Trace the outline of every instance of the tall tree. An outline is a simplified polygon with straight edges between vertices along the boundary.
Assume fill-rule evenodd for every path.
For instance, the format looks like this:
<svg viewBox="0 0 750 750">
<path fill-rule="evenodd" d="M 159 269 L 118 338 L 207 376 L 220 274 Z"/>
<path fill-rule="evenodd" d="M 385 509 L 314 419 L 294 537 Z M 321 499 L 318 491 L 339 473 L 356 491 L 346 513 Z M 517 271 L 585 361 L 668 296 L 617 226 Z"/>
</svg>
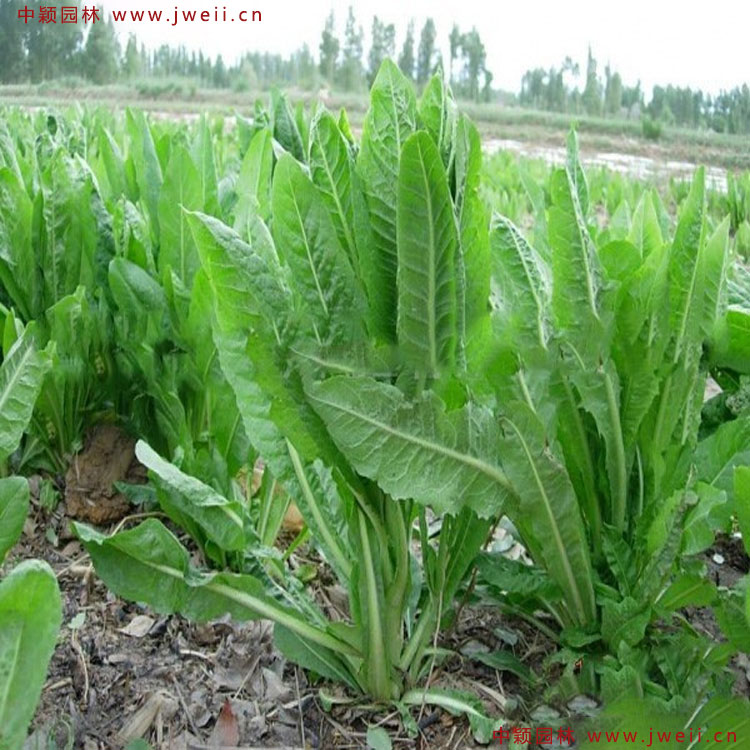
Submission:
<svg viewBox="0 0 750 750">
<path fill-rule="evenodd" d="M 415 49 L 414 22 L 412 19 L 407 28 L 407 32 L 398 62 L 399 67 L 406 77 L 412 80 L 414 79 L 415 65 Z"/>
<path fill-rule="evenodd" d="M 357 25 L 353 7 L 349 5 L 344 37 L 344 44 L 342 52 L 342 62 L 340 74 L 342 86 L 345 91 L 351 91 L 359 88 L 363 77 L 362 65 L 364 33 L 362 27 Z"/>
<path fill-rule="evenodd" d="M 622 104 L 623 91 L 622 80 L 618 72 L 612 73 L 609 64 L 605 69 L 605 112 L 610 115 L 615 115 L 619 114 Z"/>
<path fill-rule="evenodd" d="M 122 71 L 126 78 L 131 79 L 136 78 L 142 74 L 141 65 L 141 58 L 138 49 L 137 41 L 135 35 L 131 33 L 127 42 L 122 64 Z"/>
<path fill-rule="evenodd" d="M 433 19 L 428 18 L 425 23 L 421 32 L 417 58 L 417 82 L 422 85 L 426 83 L 432 75 L 434 66 L 436 31 L 435 25 Z"/>
<path fill-rule="evenodd" d="M 452 83 L 454 76 L 454 65 L 459 53 L 461 45 L 461 40 L 462 36 L 458 26 L 454 24 L 451 31 L 449 39 L 450 51 L 449 78 Z"/>
<path fill-rule="evenodd" d="M 332 10 L 326 20 L 325 26 L 322 35 L 320 46 L 320 71 L 322 76 L 326 79 L 329 84 L 333 82 L 336 71 L 336 66 L 340 48 L 340 43 L 336 35 L 335 26 L 335 18 Z"/>
<path fill-rule="evenodd" d="M 490 71 L 485 68 L 484 71 L 484 85 L 482 91 L 482 100 L 485 102 L 490 102 L 492 99 L 492 82 L 494 78 L 494 74 Z"/>
<path fill-rule="evenodd" d="M 462 36 L 461 46 L 464 63 L 463 77 L 465 84 L 465 94 L 477 102 L 480 95 L 480 79 L 485 71 L 486 51 L 477 30 L 475 28 Z"/>
<path fill-rule="evenodd" d="M 228 86 L 228 74 L 221 53 L 217 57 L 213 67 L 213 85 L 217 88 L 224 88 Z"/>
<path fill-rule="evenodd" d="M 103 84 L 113 82 L 118 74 L 120 52 L 116 32 L 111 18 L 105 21 L 103 11 L 99 11 L 100 20 L 90 23 L 82 58 L 84 75 L 97 84 Z"/>
<path fill-rule="evenodd" d="M 593 56 L 591 48 L 589 46 L 587 64 L 586 83 L 582 99 L 584 108 L 587 114 L 594 116 L 601 114 L 602 99 L 601 88 L 597 73 L 597 64 L 596 60 Z"/>
<path fill-rule="evenodd" d="M 26 63 L 24 39 L 24 24 L 18 17 L 18 11 L 24 4 L 16 0 L 0 0 L 0 82 L 7 83 L 17 82 L 24 76 Z"/>
<path fill-rule="evenodd" d="M 45 80 L 58 76 L 77 73 L 76 57 L 80 49 L 83 25 L 79 18 L 79 23 L 60 24 L 60 8 L 50 9 L 45 0 L 33 0 L 19 3 L 19 6 L 26 7 L 34 11 L 34 15 L 25 25 L 17 17 L 13 23 L 21 25 L 25 51 L 26 71 L 33 82 Z M 56 23 L 40 23 L 42 5 L 49 10 L 55 10 Z M 99 8 L 98 14 L 103 20 L 103 12 Z M 74 2 L 69 5 L 78 7 L 78 3 Z"/>
<path fill-rule="evenodd" d="M 371 44 L 368 59 L 368 81 L 371 86 L 383 60 L 387 58 L 392 58 L 395 53 L 395 27 L 392 23 L 387 25 L 374 15 L 372 24 L 371 37 Z"/>
<path fill-rule="evenodd" d="M 295 83 L 299 83 L 305 89 L 312 89 L 316 81 L 316 68 L 314 59 L 308 45 L 304 44 L 302 48 L 296 52 L 293 56 L 295 71 Z"/>
</svg>

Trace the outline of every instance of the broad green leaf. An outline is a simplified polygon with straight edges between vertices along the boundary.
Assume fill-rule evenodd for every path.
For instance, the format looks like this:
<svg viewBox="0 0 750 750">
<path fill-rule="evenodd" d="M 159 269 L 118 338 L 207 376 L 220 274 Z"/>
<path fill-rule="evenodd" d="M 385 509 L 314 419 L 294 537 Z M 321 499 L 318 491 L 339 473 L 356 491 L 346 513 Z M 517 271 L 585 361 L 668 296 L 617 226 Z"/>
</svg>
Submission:
<svg viewBox="0 0 750 750">
<path fill-rule="evenodd" d="M 592 239 L 585 222 L 585 216 L 578 192 L 582 185 L 569 170 L 559 170 L 553 174 L 551 182 L 552 204 L 547 218 L 552 262 L 552 309 L 557 326 L 577 349 L 585 362 L 591 362 L 606 345 L 607 327 L 602 315 L 602 303 L 603 271 Z"/>
<path fill-rule="evenodd" d="M 579 407 L 578 397 L 566 373 L 558 371 L 552 379 L 550 392 L 556 399 L 557 422 L 556 437 L 560 445 L 570 479 L 579 498 L 581 510 L 589 527 L 594 553 L 598 558 L 601 554 L 603 515 L 606 509 L 600 501 L 600 493 L 597 484 L 597 473 L 594 468 L 595 462 L 595 446 L 591 444 L 589 434 L 590 430 L 586 415 Z"/>
<path fill-rule="evenodd" d="M 601 697 L 607 707 L 616 701 L 635 696 L 639 705 L 643 704 L 643 693 L 642 678 L 638 670 L 628 664 L 616 669 L 612 664 L 602 667 L 601 682 Z M 628 729 L 632 726 L 632 717 L 641 715 L 630 712 L 630 723 Z M 587 744 L 585 737 L 583 747 L 590 747 L 597 743 L 592 742 Z M 649 722 L 652 726 L 654 722 Z"/>
<path fill-rule="evenodd" d="M 611 524 L 619 531 L 623 531 L 625 527 L 628 496 L 628 467 L 623 435 L 620 408 L 620 384 L 617 371 L 612 360 L 607 360 L 597 367 L 580 367 L 578 362 L 574 362 L 571 378 L 581 398 L 581 407 L 593 417 L 600 437 L 604 442 L 606 472 L 609 485 L 609 508 L 606 516 Z"/>
<path fill-rule="evenodd" d="M 645 192 L 641 197 L 633 214 L 631 226 L 627 239 L 640 250 L 642 256 L 645 257 L 664 244 L 658 217 L 654 205 L 651 192 Z"/>
<path fill-rule="evenodd" d="M 366 738 L 368 750 L 392 750 L 392 743 L 390 737 L 384 728 L 370 726 L 367 731 Z"/>
<path fill-rule="evenodd" d="M 750 417 L 744 416 L 722 424 L 713 434 L 698 443 L 694 458 L 696 479 L 726 492 L 731 495 L 734 481 L 733 472 L 735 467 L 750 464 Z"/>
<path fill-rule="evenodd" d="M 303 147 L 303 154 L 305 158 L 309 160 L 310 121 L 316 113 L 319 102 L 314 102 L 310 108 L 310 118 L 306 111 L 305 102 L 300 100 L 296 104 L 294 110 L 294 117 Z"/>
<path fill-rule="evenodd" d="M 482 663 L 501 672 L 508 672 L 517 676 L 524 682 L 530 685 L 536 685 L 539 681 L 539 677 L 522 661 L 510 651 L 505 651 L 483 652 L 479 651 L 470 655 L 471 659 Z"/>
<path fill-rule="evenodd" d="M 680 575 L 666 590 L 656 604 L 661 611 L 672 612 L 689 606 L 696 607 L 702 607 L 710 605 L 715 601 L 718 592 L 713 583 L 702 576 L 684 573 Z"/>
<path fill-rule="evenodd" d="M 617 335 L 614 342 L 613 356 L 621 377 L 621 394 L 620 403 L 623 437 L 628 465 L 634 460 L 639 432 L 659 394 L 662 384 L 663 356 L 669 340 L 667 294 L 667 266 L 668 254 L 664 245 L 652 249 L 638 270 L 624 280 L 618 296 L 617 321 Z M 655 446 L 654 453 L 660 450 L 662 446 Z M 647 433 L 646 442 L 653 436 Z"/>
<path fill-rule="evenodd" d="M 678 523 L 678 517 L 686 501 L 686 494 L 683 490 L 679 490 L 662 499 L 658 506 L 653 512 L 651 518 L 643 515 L 640 520 L 642 526 L 646 526 L 646 530 L 644 535 L 646 555 L 650 562 L 654 561 L 659 552 L 663 550 Z M 694 501 L 695 495 L 690 493 L 689 497 Z"/>
<path fill-rule="evenodd" d="M 309 384 L 307 391 L 312 405 L 324 420 L 336 444 L 359 473 L 374 480 L 395 499 L 413 499 L 440 512 L 458 513 L 465 505 L 487 518 L 502 508 L 511 495 L 511 487 L 496 458 L 497 430 L 490 413 L 482 408 L 469 406 L 453 412 L 446 412 L 441 402 L 428 393 L 414 403 L 408 402 L 397 388 L 363 377 L 336 376 L 323 382 Z"/>
<path fill-rule="evenodd" d="M 608 278 L 622 283 L 627 281 L 639 268 L 643 260 L 640 250 L 632 243 L 622 240 L 609 242 L 599 247 L 598 252 L 599 258 Z"/>
<path fill-rule="evenodd" d="M 514 224 L 504 217 L 495 216 L 491 227 L 492 299 L 498 318 L 502 321 L 502 335 L 512 347 L 515 343 L 521 352 L 536 347 L 546 350 L 551 332 L 550 307 L 550 286 L 549 269 L 535 250 L 528 243 Z"/>
<path fill-rule="evenodd" d="M 436 147 L 428 133 L 418 132 L 408 138 L 402 149 L 398 181 L 397 235 L 398 259 L 398 341 L 403 356 L 412 367 L 433 377 L 443 368 L 450 368 L 454 363 L 456 344 L 456 272 L 457 232 L 446 174 Z"/>
<path fill-rule="evenodd" d="M 271 215 L 271 191 L 273 164 L 272 136 L 266 128 L 255 134 L 243 159 L 235 188 L 238 196 L 238 201 L 235 213 L 234 227 L 242 236 L 250 216 L 255 211 L 253 199 L 257 204 L 257 213 L 262 220 L 267 222 Z"/>
<path fill-rule="evenodd" d="M 159 236 L 158 211 L 158 201 L 163 181 L 162 170 L 157 154 L 150 128 L 143 112 L 139 110 L 127 108 L 126 113 L 127 130 L 131 145 L 131 155 L 135 169 L 136 178 L 139 192 L 147 210 L 151 224 L 152 234 L 157 240 Z"/>
<path fill-rule="evenodd" d="M 703 308 L 701 316 L 701 333 L 704 341 L 710 338 L 717 322 L 725 310 L 727 302 L 726 277 L 729 261 L 729 219 L 725 218 L 709 238 L 701 249 L 700 261 L 703 280 Z"/>
<path fill-rule="evenodd" d="M 193 276 L 200 264 L 192 235 L 188 226 L 185 211 L 201 211 L 205 210 L 199 174 L 188 151 L 184 146 L 176 145 L 172 151 L 158 200 L 158 217 L 160 229 L 160 246 L 158 258 L 158 269 L 162 275 L 167 267 L 171 268 L 187 288 L 191 288 Z"/>
<path fill-rule="evenodd" d="M 35 346 L 35 324 L 29 324 L 22 335 L 11 348 L 0 367 L 0 466 L 16 450 L 31 419 L 36 401 L 41 389 L 45 376 L 51 365 L 49 354 L 45 351 L 40 353 Z"/>
<path fill-rule="evenodd" d="M 348 115 L 345 108 L 342 107 L 339 112 L 339 116 L 337 121 L 339 129 L 349 143 L 355 146 L 355 141 Z"/>
<path fill-rule="evenodd" d="M 728 501 L 726 492 L 713 486 L 704 484 L 699 482 L 695 488 L 698 498 L 697 504 L 689 510 L 686 515 L 684 524 L 682 554 L 691 555 L 697 554 L 709 548 L 713 542 L 717 531 L 731 529 L 731 505 Z"/>
<path fill-rule="evenodd" d="M 38 702 L 46 677 L 46 671 L 54 650 L 62 618 L 61 598 L 55 574 L 46 563 L 35 560 L 21 562 L 0 584 L 0 749 L 11 750 L 21 747 Z"/>
<path fill-rule="evenodd" d="M 619 532 L 611 526 L 604 526 L 602 549 L 610 569 L 622 594 L 628 596 L 632 594 L 636 576 L 635 560 L 632 549 Z"/>
<path fill-rule="evenodd" d="M 632 227 L 632 220 L 629 203 L 624 198 L 612 213 L 609 226 L 609 237 L 613 240 L 617 241 L 627 239 Z"/>
<path fill-rule="evenodd" d="M 743 542 L 746 552 L 750 555 L 750 467 L 745 466 L 735 468 L 734 473 L 734 493 L 735 509 L 740 530 Z"/>
<path fill-rule="evenodd" d="M 646 628 L 651 618 L 650 609 L 642 603 L 631 597 L 626 597 L 620 602 L 604 601 L 602 608 L 602 635 L 612 650 L 616 652 L 622 641 L 629 646 L 635 646 L 643 640 Z"/>
<path fill-rule="evenodd" d="M 296 159 L 301 162 L 305 162 L 306 158 L 305 152 L 306 148 L 299 130 L 286 94 L 275 88 L 271 92 L 271 101 L 273 121 L 273 133 L 276 140 Z"/>
<path fill-rule="evenodd" d="M 353 268 L 357 270 L 359 266 L 354 216 L 354 192 L 360 189 L 355 181 L 353 160 L 351 156 L 349 145 L 333 117 L 326 109 L 320 109 L 311 126 L 310 149 L 310 169 L 312 181 L 319 189 L 334 224 L 340 244 L 346 251 Z"/>
<path fill-rule="evenodd" d="M 40 275 L 31 243 L 32 213 L 33 205 L 19 177 L 10 169 L 3 167 L 0 171 L 0 284 L 23 319 L 30 320 L 39 312 Z"/>
<path fill-rule="evenodd" d="M 445 82 L 441 74 L 436 74 L 430 80 L 423 92 L 418 104 L 418 113 L 420 122 L 427 130 L 437 147 L 446 170 L 450 168 L 454 155 L 453 151 L 456 142 L 455 135 L 457 120 L 457 107 L 449 87 Z"/>
<path fill-rule="evenodd" d="M 213 294 L 205 271 L 201 267 L 195 275 L 186 324 L 182 331 L 195 368 L 204 375 L 204 383 L 196 388 L 202 392 L 199 398 L 200 408 L 207 409 L 210 428 L 209 439 L 212 451 L 217 449 L 222 461 L 226 462 L 228 476 L 234 476 L 248 464 L 250 446 L 243 428 L 234 393 L 223 374 L 212 334 L 212 320 L 214 315 Z M 224 492 L 229 495 L 229 486 L 224 486 Z"/>
<path fill-rule="evenodd" d="M 744 308 L 736 307 L 730 307 L 718 320 L 713 333 L 709 352 L 712 366 L 731 369 L 740 372 L 750 372 L 750 311 Z"/>
<path fill-rule="evenodd" d="M 701 321 L 703 313 L 703 279 L 701 259 L 701 248 L 704 242 L 705 204 L 705 180 L 703 168 L 699 168 L 693 181 L 689 195 L 682 207 L 672 246 L 669 263 L 669 274 L 670 326 L 673 332 L 673 361 L 677 362 L 688 353 L 684 351 L 692 349 L 699 344 L 701 337 Z"/>
<path fill-rule="evenodd" d="M 588 183 L 580 161 L 579 147 L 577 134 L 575 130 L 571 129 L 568 134 L 566 140 L 566 170 L 570 186 L 576 197 L 581 213 L 581 217 L 585 221 L 588 215 L 589 209 L 589 192 Z"/>
<path fill-rule="evenodd" d="M 151 272 L 156 273 L 156 265 L 148 222 L 145 214 L 129 201 L 122 200 L 115 206 L 113 218 L 113 231 L 117 255 L 137 264 L 142 268 Z"/>
<path fill-rule="evenodd" d="M 375 311 L 376 330 L 387 340 L 395 341 L 397 314 L 397 194 L 399 163 L 403 144 L 416 127 L 416 103 L 412 85 L 391 60 L 384 60 L 372 88 L 370 107 L 364 121 L 360 150 L 357 165 L 367 200 L 373 233 L 372 242 L 360 248 L 360 261 L 368 294 Z"/>
<path fill-rule="evenodd" d="M 459 354 L 463 355 L 464 349 L 469 371 L 473 371 L 477 362 L 485 356 L 490 330 L 490 319 L 488 307 L 491 268 L 490 259 L 489 222 L 486 208 L 479 194 L 482 152 L 479 131 L 466 117 L 460 116 L 456 128 L 456 143 L 454 163 L 455 183 L 455 207 L 459 230 L 459 247 L 456 266 L 458 333 Z"/>
<path fill-rule="evenodd" d="M 546 214 L 546 200 L 544 188 L 534 180 L 523 162 L 518 163 L 519 177 L 533 209 L 534 221 L 534 237 L 538 251 L 545 260 L 549 260 L 548 233 Z"/>
<path fill-rule="evenodd" d="M 128 195 L 124 161 L 121 150 L 115 139 L 106 127 L 100 127 L 97 142 L 101 159 L 103 163 L 110 191 L 109 198 L 115 201 L 122 196 L 126 196 L 132 200 L 134 196 Z"/>
<path fill-rule="evenodd" d="M 333 517 L 328 501 L 308 464 L 320 456 L 328 466 L 337 466 L 339 455 L 320 419 L 308 405 L 296 380 L 282 375 L 281 362 L 276 362 L 277 331 L 264 321 L 263 314 L 281 326 L 287 313 L 286 302 L 287 294 L 272 256 L 272 248 L 259 242 L 250 247 L 232 231 L 216 220 L 199 215 L 191 215 L 190 222 L 212 292 L 215 315 L 214 336 L 223 372 L 233 390 L 248 439 L 263 457 L 274 476 L 294 498 L 324 555 L 344 581 L 352 571 L 347 552 L 347 541 L 339 527 L 341 520 Z"/>
<path fill-rule="evenodd" d="M 746 575 L 735 588 L 728 593 L 714 609 L 714 614 L 723 634 L 736 649 L 746 653 L 750 652 L 750 631 L 747 608 L 747 599 L 750 586 L 750 579 Z"/>
<path fill-rule="evenodd" d="M 360 689 L 350 672 L 336 653 L 315 643 L 311 643 L 286 627 L 277 624 L 274 628 L 274 644 L 285 657 L 290 660 L 315 674 L 348 686 L 354 690 Z"/>
<path fill-rule="evenodd" d="M 679 557 L 681 544 L 685 509 L 690 501 L 694 501 L 695 497 L 693 493 L 679 490 L 664 499 L 652 521 L 648 524 L 646 516 L 642 516 L 636 532 L 636 539 L 641 543 L 641 552 L 646 552 L 638 557 L 641 568 L 634 598 L 642 603 L 653 601 L 672 579 L 675 564 Z M 645 534 L 642 530 L 643 526 L 647 527 Z"/>
<path fill-rule="evenodd" d="M 523 404 L 514 404 L 503 422 L 504 437 L 500 443 L 503 457 L 503 467 L 518 497 L 517 506 L 508 514 L 522 533 L 523 539 L 533 541 L 536 562 L 543 565 L 563 592 L 573 624 L 585 625 L 595 620 L 593 577 L 585 529 L 573 487 L 562 463 L 558 457 L 558 449 L 550 444 L 543 425 L 536 414 Z"/>
<path fill-rule="evenodd" d="M 146 271 L 136 264 L 118 256 L 109 263 L 109 285 L 116 304 L 122 314 L 134 320 L 145 314 L 161 316 L 167 313 L 167 299 L 163 287 Z"/>
<path fill-rule="evenodd" d="M 356 655 L 351 648 L 316 625 L 310 624 L 303 615 L 286 605 L 282 605 L 266 592 L 260 580 L 247 574 L 204 573 L 191 566 L 188 552 L 167 528 L 153 518 L 132 529 L 108 537 L 86 525 L 75 523 L 74 530 L 90 555 L 98 574 L 111 590 L 128 600 L 144 602 L 160 613 L 179 613 L 198 622 L 204 622 L 228 613 L 238 621 L 266 618 L 280 624 L 314 643 L 342 654 Z"/>
<path fill-rule="evenodd" d="M 45 306 L 49 307 L 63 297 L 74 292 L 80 284 L 92 289 L 106 269 L 106 261 L 102 269 L 97 254 L 100 228 L 93 210 L 95 191 L 92 177 L 87 166 L 79 159 L 70 157 L 60 149 L 56 154 L 49 166 L 41 175 L 41 189 L 36 198 L 38 223 L 36 235 L 39 251 L 37 261 L 44 270 L 43 274 Z"/>
<path fill-rule="evenodd" d="M 712 736 L 710 731 L 714 731 L 714 740 L 717 732 L 722 732 L 722 736 L 726 742 L 730 742 L 728 733 L 734 732 L 737 744 L 743 741 L 739 738 L 746 737 L 750 727 L 750 705 L 745 698 L 714 697 L 701 709 L 697 716 L 691 717 L 692 725 L 706 727 L 705 735 L 706 739 Z"/>
<path fill-rule="evenodd" d="M 316 341 L 323 342 L 348 340 L 362 324 L 364 298 L 346 254 L 339 242 L 328 211 L 320 194 L 296 162 L 286 154 L 279 161 L 275 169 L 272 192 L 273 222 L 273 234 L 277 250 L 292 272 L 292 282 L 310 314 L 310 322 Z"/>
<path fill-rule="evenodd" d="M 16 543 L 22 532 L 28 511 L 29 503 L 29 488 L 27 480 L 21 477 L 9 477 L 0 479 L 0 563 L 1 565 L 7 553 Z"/>
<path fill-rule="evenodd" d="M 402 698 L 402 703 L 408 706 L 435 705 L 454 715 L 468 718 L 473 735 L 477 742 L 487 745 L 491 740 L 494 732 L 503 722 L 503 718 L 495 719 L 491 718 L 487 715 L 481 702 L 476 696 L 459 691 L 436 688 L 428 689 L 414 689 L 407 692 Z"/>
<path fill-rule="evenodd" d="M 478 518 L 474 512 L 467 509 L 456 516 L 449 516 L 443 519 L 440 542 L 446 550 L 447 562 L 441 588 L 442 594 L 445 602 L 451 602 L 467 574 L 472 568 L 478 553 L 486 542 L 491 526 L 490 520 Z"/>
<path fill-rule="evenodd" d="M 510 560 L 502 554 L 481 553 L 477 559 L 477 566 L 482 580 L 503 592 L 531 597 L 538 596 L 548 600 L 555 600 L 560 598 L 560 590 L 547 573 L 539 568 L 530 566 L 519 561 Z"/>
<path fill-rule="evenodd" d="M 227 500 L 210 487 L 195 478 L 185 474 L 172 464 L 164 460 L 143 441 L 136 443 L 136 455 L 139 461 L 158 477 L 165 487 L 173 491 L 169 493 L 170 505 L 175 505 L 180 514 L 184 514 L 196 522 L 208 537 L 223 549 L 229 551 L 238 551 L 244 549 L 246 545 L 243 510 L 239 502 Z"/>
<path fill-rule="evenodd" d="M 218 190 L 214 151 L 214 137 L 212 133 L 206 116 L 202 115 L 198 124 L 196 136 L 192 144 L 192 159 L 197 169 L 198 178 L 200 189 L 200 209 L 215 216 L 219 214 Z"/>
<path fill-rule="evenodd" d="M 283 330 L 288 312 L 287 298 L 289 291 L 286 287 L 275 249 L 265 230 L 264 235 L 258 234 L 251 246 L 234 231 L 215 218 L 198 213 L 189 214 L 189 225 L 194 236 L 204 270 L 214 291 L 219 292 L 215 299 L 219 303 L 216 312 L 225 327 L 243 329 L 262 316 L 267 315 L 276 322 L 279 330 Z"/>
</svg>

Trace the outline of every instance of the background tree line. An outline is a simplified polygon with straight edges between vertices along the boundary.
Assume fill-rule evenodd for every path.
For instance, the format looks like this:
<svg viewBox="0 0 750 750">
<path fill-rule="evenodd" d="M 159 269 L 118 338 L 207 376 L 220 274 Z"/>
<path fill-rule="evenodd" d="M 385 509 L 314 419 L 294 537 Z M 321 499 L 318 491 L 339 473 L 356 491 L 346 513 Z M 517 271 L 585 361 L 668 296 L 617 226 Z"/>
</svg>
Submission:
<svg viewBox="0 0 750 750">
<path fill-rule="evenodd" d="M 418 31 L 414 21 L 410 22 L 398 47 L 396 25 L 375 15 L 371 21 L 367 48 L 364 28 L 350 5 L 340 34 L 333 11 L 326 19 L 316 54 L 306 45 L 286 57 L 276 53 L 246 52 L 240 59 L 228 65 L 219 54 L 215 59 L 185 48 L 165 45 L 149 51 L 131 35 L 122 48 L 111 19 L 91 24 L 42 24 L 38 22 L 40 0 L 0 0 L 0 83 L 36 82 L 70 76 L 100 84 L 135 81 L 148 86 L 148 79 L 188 79 L 192 86 L 254 90 L 283 85 L 311 91 L 324 87 L 345 92 L 363 92 L 369 87 L 382 60 L 390 56 L 419 89 L 439 67 L 449 78 L 457 97 L 478 101 L 516 102 L 525 107 L 581 115 L 621 118 L 648 117 L 659 123 L 750 135 L 750 89 L 747 84 L 713 96 L 689 87 L 655 86 L 648 103 L 639 82 L 630 86 L 607 64 L 602 77 L 597 60 L 590 49 L 583 78 L 579 65 L 567 57 L 559 67 L 531 69 L 524 74 L 518 96 L 493 90 L 493 74 L 487 67 L 486 48 L 476 27 L 466 31 L 454 25 L 445 46 L 439 43 L 435 21 L 428 17 Z M 18 16 L 18 10 L 26 6 L 35 11 L 34 19 L 25 24 Z M 442 49 L 448 50 L 448 59 L 444 61 Z"/>
<path fill-rule="evenodd" d="M 536 109 L 601 117 L 638 118 L 645 115 L 657 122 L 691 128 L 701 128 L 736 134 L 750 134 L 750 88 L 746 83 L 712 97 L 698 89 L 670 85 L 654 87 L 651 98 L 647 103 L 639 81 L 633 86 L 625 86 L 619 73 L 606 66 L 603 79 L 598 73 L 598 64 L 589 48 L 585 77 L 581 81 L 579 65 L 567 57 L 559 67 L 530 69 L 523 75 L 518 101 L 523 106 Z"/>
</svg>

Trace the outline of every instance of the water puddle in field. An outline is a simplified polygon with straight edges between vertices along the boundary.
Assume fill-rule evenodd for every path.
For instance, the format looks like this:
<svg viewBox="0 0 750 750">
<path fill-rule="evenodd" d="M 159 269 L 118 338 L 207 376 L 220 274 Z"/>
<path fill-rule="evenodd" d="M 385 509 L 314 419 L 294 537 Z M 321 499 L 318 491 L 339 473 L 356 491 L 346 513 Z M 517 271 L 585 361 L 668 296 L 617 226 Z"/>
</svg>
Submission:
<svg viewBox="0 0 750 750">
<path fill-rule="evenodd" d="M 582 163 L 588 167 L 602 167 L 626 175 L 647 181 L 665 181 L 671 178 L 690 181 L 696 169 L 696 165 L 689 162 L 679 161 L 661 161 L 650 157 L 614 152 L 603 152 L 591 154 L 582 154 Z M 527 158 L 540 159 L 553 166 L 564 165 L 566 158 L 566 151 L 564 147 L 552 147 L 541 144 L 528 143 L 509 139 L 489 139 L 484 142 L 485 153 L 491 154 L 501 151 L 509 151 Z M 706 167 L 706 183 L 708 188 L 721 192 L 727 192 L 727 171 L 718 167 Z"/>
</svg>

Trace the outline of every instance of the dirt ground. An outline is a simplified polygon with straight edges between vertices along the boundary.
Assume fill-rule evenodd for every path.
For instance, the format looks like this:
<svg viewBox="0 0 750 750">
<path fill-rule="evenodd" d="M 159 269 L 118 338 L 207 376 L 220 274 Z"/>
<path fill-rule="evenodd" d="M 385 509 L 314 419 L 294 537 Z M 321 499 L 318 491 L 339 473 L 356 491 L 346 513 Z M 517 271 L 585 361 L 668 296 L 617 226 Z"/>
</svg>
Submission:
<svg viewBox="0 0 750 750">
<path fill-rule="evenodd" d="M 145 474 L 133 456 L 132 442 L 113 427 L 98 428 L 65 476 L 55 480 L 64 499 L 50 515 L 38 501 L 39 478 L 31 478 L 33 508 L 13 560 L 35 557 L 47 560 L 57 574 L 64 600 L 63 626 L 31 734 L 24 750 L 102 750 L 130 746 L 132 750 L 146 750 L 136 742 L 142 738 L 158 750 L 201 750 L 205 748 L 338 750 L 366 748 L 367 726 L 384 726 L 395 748 L 462 750 L 475 747 L 467 720 L 425 707 L 411 711 L 420 731 L 417 737 L 408 737 L 398 711 L 387 713 L 352 701 L 333 685 L 310 685 L 304 672 L 286 661 L 273 645 L 272 626 L 266 622 L 234 623 L 225 618 L 203 625 L 195 625 L 178 616 L 162 616 L 112 595 L 97 578 L 85 552 L 68 530 L 71 516 L 97 522 L 110 531 L 129 522 L 127 502 L 111 487 L 114 480 L 142 481 Z M 596 702 L 581 696 L 558 712 L 543 704 L 537 687 L 533 692 L 512 675 L 489 668 L 470 657 L 471 653 L 507 648 L 538 672 L 553 645 L 521 622 L 503 618 L 495 612 L 465 607 L 444 645 L 456 654 L 434 671 L 433 684 L 465 691 L 480 698 L 489 717 L 543 716 L 566 726 L 572 715 L 583 717 L 597 710 Z M 748 570 L 748 561 L 737 538 L 725 537 L 705 556 L 712 575 L 727 586 Z M 738 664 L 738 692 L 747 694 L 750 687 L 750 664 Z M 694 614 L 704 628 L 712 629 L 702 613 Z M 746 666 L 748 679 L 740 681 Z"/>
</svg>

